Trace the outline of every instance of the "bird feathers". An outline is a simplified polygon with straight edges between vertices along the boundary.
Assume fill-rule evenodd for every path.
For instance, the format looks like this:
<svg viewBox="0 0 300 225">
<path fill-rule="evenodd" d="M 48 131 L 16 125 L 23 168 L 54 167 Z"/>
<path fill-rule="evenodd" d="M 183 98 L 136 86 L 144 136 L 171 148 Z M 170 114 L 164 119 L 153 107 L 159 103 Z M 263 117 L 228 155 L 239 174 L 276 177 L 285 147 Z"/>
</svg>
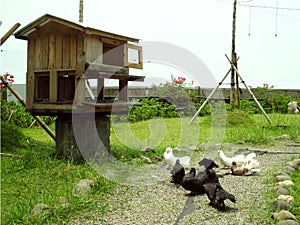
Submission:
<svg viewBox="0 0 300 225">
<path fill-rule="evenodd" d="M 220 183 L 206 183 L 208 184 L 204 184 L 205 192 L 210 201 L 209 205 L 210 205 L 218 209 L 219 210 L 224 211 L 226 207 L 225 204 L 225 200 L 228 199 L 233 202 L 235 203 L 236 201 L 234 196 L 223 189 Z"/>
<path fill-rule="evenodd" d="M 167 148 L 165 154 L 164 153 L 165 160 L 170 160 L 172 163 L 174 159 L 176 159 L 172 169 L 170 172 L 172 176 L 172 182 L 176 184 L 180 184 L 183 189 L 190 191 L 189 195 L 193 195 L 206 194 L 210 201 L 209 205 L 210 205 L 223 212 L 226 208 L 225 204 L 225 200 L 228 199 L 233 202 L 236 201 L 234 196 L 223 189 L 219 181 L 218 175 L 216 173 L 213 168 L 215 167 L 219 167 L 213 160 L 205 158 L 199 162 L 199 171 L 197 174 L 195 168 L 191 168 L 189 172 L 185 174 L 185 170 L 180 158 L 174 156 L 171 148 Z M 253 164 L 248 162 L 248 166 Z"/>
<path fill-rule="evenodd" d="M 179 184 L 182 180 L 185 175 L 185 171 L 184 167 L 180 164 L 180 160 L 178 159 L 177 159 L 175 164 L 173 168 L 170 173 L 171 173 L 172 177 L 172 181 L 170 181 L 176 184 Z"/>
<path fill-rule="evenodd" d="M 213 160 L 204 158 L 198 164 L 204 167 L 204 171 L 199 171 L 197 175 L 196 172 L 195 168 L 191 169 L 190 173 L 186 174 L 183 179 L 181 183 L 181 186 L 186 190 L 188 190 L 192 192 L 190 193 L 194 195 L 197 194 L 203 194 L 205 193 L 204 184 L 212 182 L 212 183 L 216 182 L 218 183 L 219 182 L 218 177 L 215 172 L 212 168 L 214 167 L 218 167 L 218 166 Z"/>
<path fill-rule="evenodd" d="M 254 159 L 246 161 L 243 165 L 239 166 L 237 166 L 236 162 L 232 162 L 231 171 L 233 175 L 251 175 L 260 173 L 260 169 L 258 168 L 259 166 L 259 162 L 255 159 Z"/>
<path fill-rule="evenodd" d="M 169 165 L 168 166 L 172 167 L 176 164 L 176 160 L 179 159 L 180 161 L 180 163 L 183 167 L 188 166 L 189 166 L 190 162 L 190 156 L 176 157 L 175 155 L 174 157 L 173 150 L 171 147 L 169 147 L 167 148 L 166 149 L 164 153 L 164 158 L 165 162 Z"/>
<path fill-rule="evenodd" d="M 244 164 L 245 162 L 253 160 L 256 156 L 256 153 L 251 153 L 247 155 L 246 156 L 241 154 L 233 157 L 229 157 L 225 155 L 225 154 L 222 150 L 218 150 L 217 153 L 219 154 L 221 161 L 222 164 L 227 167 L 231 167 L 232 166 L 232 162 L 236 162 L 237 166 L 240 166 Z"/>
</svg>

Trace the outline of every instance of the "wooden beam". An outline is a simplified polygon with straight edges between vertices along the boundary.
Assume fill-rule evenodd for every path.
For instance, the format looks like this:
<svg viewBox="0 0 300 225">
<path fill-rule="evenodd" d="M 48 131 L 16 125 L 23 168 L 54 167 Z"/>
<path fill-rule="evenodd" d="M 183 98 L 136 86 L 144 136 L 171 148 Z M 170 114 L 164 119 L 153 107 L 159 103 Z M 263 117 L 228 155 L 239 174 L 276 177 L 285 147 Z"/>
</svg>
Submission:
<svg viewBox="0 0 300 225">
<path fill-rule="evenodd" d="M 79 7 L 79 22 L 81 22 L 82 24 L 83 20 L 83 0 L 80 0 Z"/>
<path fill-rule="evenodd" d="M 49 76 L 49 100 L 51 103 L 55 103 L 57 102 L 58 94 L 58 76 L 57 71 L 53 70 L 51 70 Z"/>
<path fill-rule="evenodd" d="M 235 42 L 236 24 L 236 10 L 237 0 L 234 0 L 233 7 L 233 12 L 232 29 L 232 44 L 231 61 L 232 61 L 234 66 L 237 68 L 237 62 L 236 58 L 237 58 L 235 50 Z M 235 80 L 236 80 L 236 83 L 238 83 L 238 80 L 237 76 L 234 69 L 232 69 L 231 72 L 231 80 L 230 97 L 230 102 L 231 108 L 234 108 L 235 104 L 235 94 L 234 96 L 235 90 Z"/>
<path fill-rule="evenodd" d="M 13 33 L 20 25 L 20 23 L 16 23 L 5 35 L 1 38 L 0 42 L 0 46 L 2 46 L 2 45 Z"/>
<path fill-rule="evenodd" d="M 233 63 L 225 53 L 225 55 L 226 57 L 232 66 L 236 73 L 239 77 L 241 80 L 241 81 L 249 92 L 252 97 L 253 97 L 254 101 L 255 101 L 262 112 L 263 114 L 271 125 L 272 123 L 272 122 L 257 99 L 256 98 L 254 94 L 249 87 L 248 87 L 238 71 L 238 70 Z"/>
<path fill-rule="evenodd" d="M 4 77 L 0 75 L 0 78 L 3 83 L 15 96 L 21 103 L 25 108 L 26 106 L 26 104 L 22 97 L 19 95 L 17 91 L 13 89 L 9 83 L 3 78 Z M 47 133 L 55 140 L 56 140 L 55 134 L 51 131 L 51 129 L 40 119 L 41 118 L 37 116 L 33 116 L 36 120 Z"/>
<path fill-rule="evenodd" d="M 122 74 L 128 74 L 129 72 L 129 70 L 130 69 L 119 66 L 114 66 L 105 64 L 101 64 L 95 63 L 87 62 L 85 66 L 87 70 L 95 71 L 104 72 L 115 74 L 121 73 Z"/>
<path fill-rule="evenodd" d="M 232 68 L 231 66 L 223 78 L 219 83 L 213 90 L 202 104 L 198 111 L 195 114 L 189 122 L 188 124 L 189 126 L 198 115 L 204 107 L 209 101 L 212 97 L 214 93 L 222 84 L 231 71 L 232 69 Z M 239 57 L 236 59 L 239 60 Z M 199 93 L 198 95 L 200 95 Z"/>
<path fill-rule="evenodd" d="M 98 79 L 97 80 L 97 94 L 98 94 L 97 98 L 97 102 L 100 102 L 104 100 L 104 78 L 100 78 Z"/>
<path fill-rule="evenodd" d="M 139 81 L 143 82 L 145 77 L 145 76 L 132 75 L 124 74 L 117 74 L 107 73 L 95 71 L 86 71 L 83 77 L 81 78 L 86 79 L 99 79 L 103 78 L 110 79 L 125 79 L 125 78 L 129 81 Z"/>
<path fill-rule="evenodd" d="M 122 101 L 126 101 L 127 103 L 128 99 L 128 80 L 126 79 L 119 79 L 119 99 Z"/>
</svg>

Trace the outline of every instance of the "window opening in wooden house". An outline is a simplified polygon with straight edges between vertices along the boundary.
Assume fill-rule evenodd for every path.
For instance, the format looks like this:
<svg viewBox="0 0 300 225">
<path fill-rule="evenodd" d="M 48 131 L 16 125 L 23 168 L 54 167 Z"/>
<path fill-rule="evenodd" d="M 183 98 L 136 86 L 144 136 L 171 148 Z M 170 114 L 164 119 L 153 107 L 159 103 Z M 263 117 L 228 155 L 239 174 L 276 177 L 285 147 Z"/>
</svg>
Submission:
<svg viewBox="0 0 300 225">
<path fill-rule="evenodd" d="M 75 76 L 67 73 L 61 72 L 59 72 L 58 75 L 58 101 L 65 102 L 72 102 L 74 97 L 75 91 Z"/>
<path fill-rule="evenodd" d="M 124 47 L 115 45 L 104 43 L 103 44 L 103 64 L 118 66 L 124 66 L 123 63 L 124 59 L 123 58 L 123 48 Z"/>
<path fill-rule="evenodd" d="M 130 44 L 125 44 L 124 47 L 124 66 L 132 68 L 142 69 L 143 68 L 142 57 L 142 48 L 143 47 Z"/>
<path fill-rule="evenodd" d="M 42 102 L 48 102 L 49 100 L 50 88 L 50 79 L 49 72 L 35 72 L 35 83 L 36 81 L 35 88 L 35 101 Z"/>
</svg>

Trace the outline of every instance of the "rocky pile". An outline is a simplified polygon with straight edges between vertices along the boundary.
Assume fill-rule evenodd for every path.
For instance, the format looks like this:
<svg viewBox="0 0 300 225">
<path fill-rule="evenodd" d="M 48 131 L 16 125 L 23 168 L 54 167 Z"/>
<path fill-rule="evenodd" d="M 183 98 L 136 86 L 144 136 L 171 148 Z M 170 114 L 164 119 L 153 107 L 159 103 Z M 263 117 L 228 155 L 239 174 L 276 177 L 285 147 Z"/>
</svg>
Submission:
<svg viewBox="0 0 300 225">
<path fill-rule="evenodd" d="M 279 170 L 276 173 L 276 187 L 277 189 L 276 194 L 276 198 L 273 203 L 272 205 L 272 209 L 277 212 L 273 213 L 273 218 L 277 221 L 278 221 L 277 225 L 299 225 L 299 223 L 296 218 L 292 213 L 288 211 L 290 208 L 293 203 L 294 205 L 294 199 L 290 194 L 290 193 L 293 189 L 294 184 L 292 180 L 291 179 L 290 174 L 294 172 L 300 168 L 300 159 L 297 159 L 290 162 L 289 162 Z"/>
</svg>

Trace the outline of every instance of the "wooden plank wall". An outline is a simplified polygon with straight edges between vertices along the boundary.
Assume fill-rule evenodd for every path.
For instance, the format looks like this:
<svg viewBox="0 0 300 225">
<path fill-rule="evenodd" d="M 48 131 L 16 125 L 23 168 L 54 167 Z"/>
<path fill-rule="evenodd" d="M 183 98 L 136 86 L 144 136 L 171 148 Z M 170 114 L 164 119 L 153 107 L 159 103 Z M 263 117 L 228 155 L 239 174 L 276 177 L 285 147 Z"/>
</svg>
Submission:
<svg viewBox="0 0 300 225">
<path fill-rule="evenodd" d="M 32 106 L 34 98 L 34 76 L 35 58 L 36 57 L 34 53 L 35 53 L 35 39 L 28 41 L 27 58 L 27 66 L 26 81 L 27 85 L 26 92 L 26 107 L 28 108 L 32 108 Z"/>
<path fill-rule="evenodd" d="M 84 73 L 85 69 L 85 64 L 86 60 L 85 60 L 84 41 L 84 36 L 82 35 L 78 35 L 77 38 L 77 48 L 76 46 L 77 51 L 76 53 L 77 55 L 76 60 L 77 64 L 76 69 L 76 73 L 77 73 L 79 77 L 75 80 L 76 92 L 74 99 L 75 102 L 83 102 L 85 98 L 85 86 L 84 81 L 80 79 L 80 76 Z"/>
<path fill-rule="evenodd" d="M 103 63 L 103 43 L 99 41 L 99 36 L 93 35 L 87 35 L 85 38 L 85 48 L 84 52 L 86 53 L 85 58 L 86 56 L 86 61 L 94 63 L 101 64 Z"/>
<path fill-rule="evenodd" d="M 76 69 L 77 61 L 77 40 L 78 38 L 76 34 L 70 34 L 66 35 L 60 34 L 53 35 L 53 34 L 49 35 L 31 39 L 27 42 L 29 43 L 28 48 L 28 53 L 30 53 L 29 58 L 32 57 L 32 58 L 28 60 L 33 60 L 28 65 L 31 69 L 36 70 L 66 69 Z"/>
<path fill-rule="evenodd" d="M 33 103 L 35 100 L 35 74 L 42 73 L 49 73 L 50 79 L 50 95 L 49 102 L 57 102 L 58 86 L 58 76 L 58 71 L 67 70 L 65 71 L 74 70 L 72 76 L 79 67 L 76 62 L 79 58 L 77 55 L 78 51 L 82 51 L 80 57 L 84 57 L 83 52 L 83 41 L 77 41 L 83 39 L 82 35 L 74 32 L 69 34 L 61 33 L 44 33 L 41 35 L 36 35 L 29 38 L 28 43 L 28 53 L 27 76 L 27 83 L 28 85 L 26 97 L 27 107 L 29 108 L 33 107 Z M 81 64 L 82 70 L 84 69 L 84 60 L 80 59 Z"/>
</svg>

